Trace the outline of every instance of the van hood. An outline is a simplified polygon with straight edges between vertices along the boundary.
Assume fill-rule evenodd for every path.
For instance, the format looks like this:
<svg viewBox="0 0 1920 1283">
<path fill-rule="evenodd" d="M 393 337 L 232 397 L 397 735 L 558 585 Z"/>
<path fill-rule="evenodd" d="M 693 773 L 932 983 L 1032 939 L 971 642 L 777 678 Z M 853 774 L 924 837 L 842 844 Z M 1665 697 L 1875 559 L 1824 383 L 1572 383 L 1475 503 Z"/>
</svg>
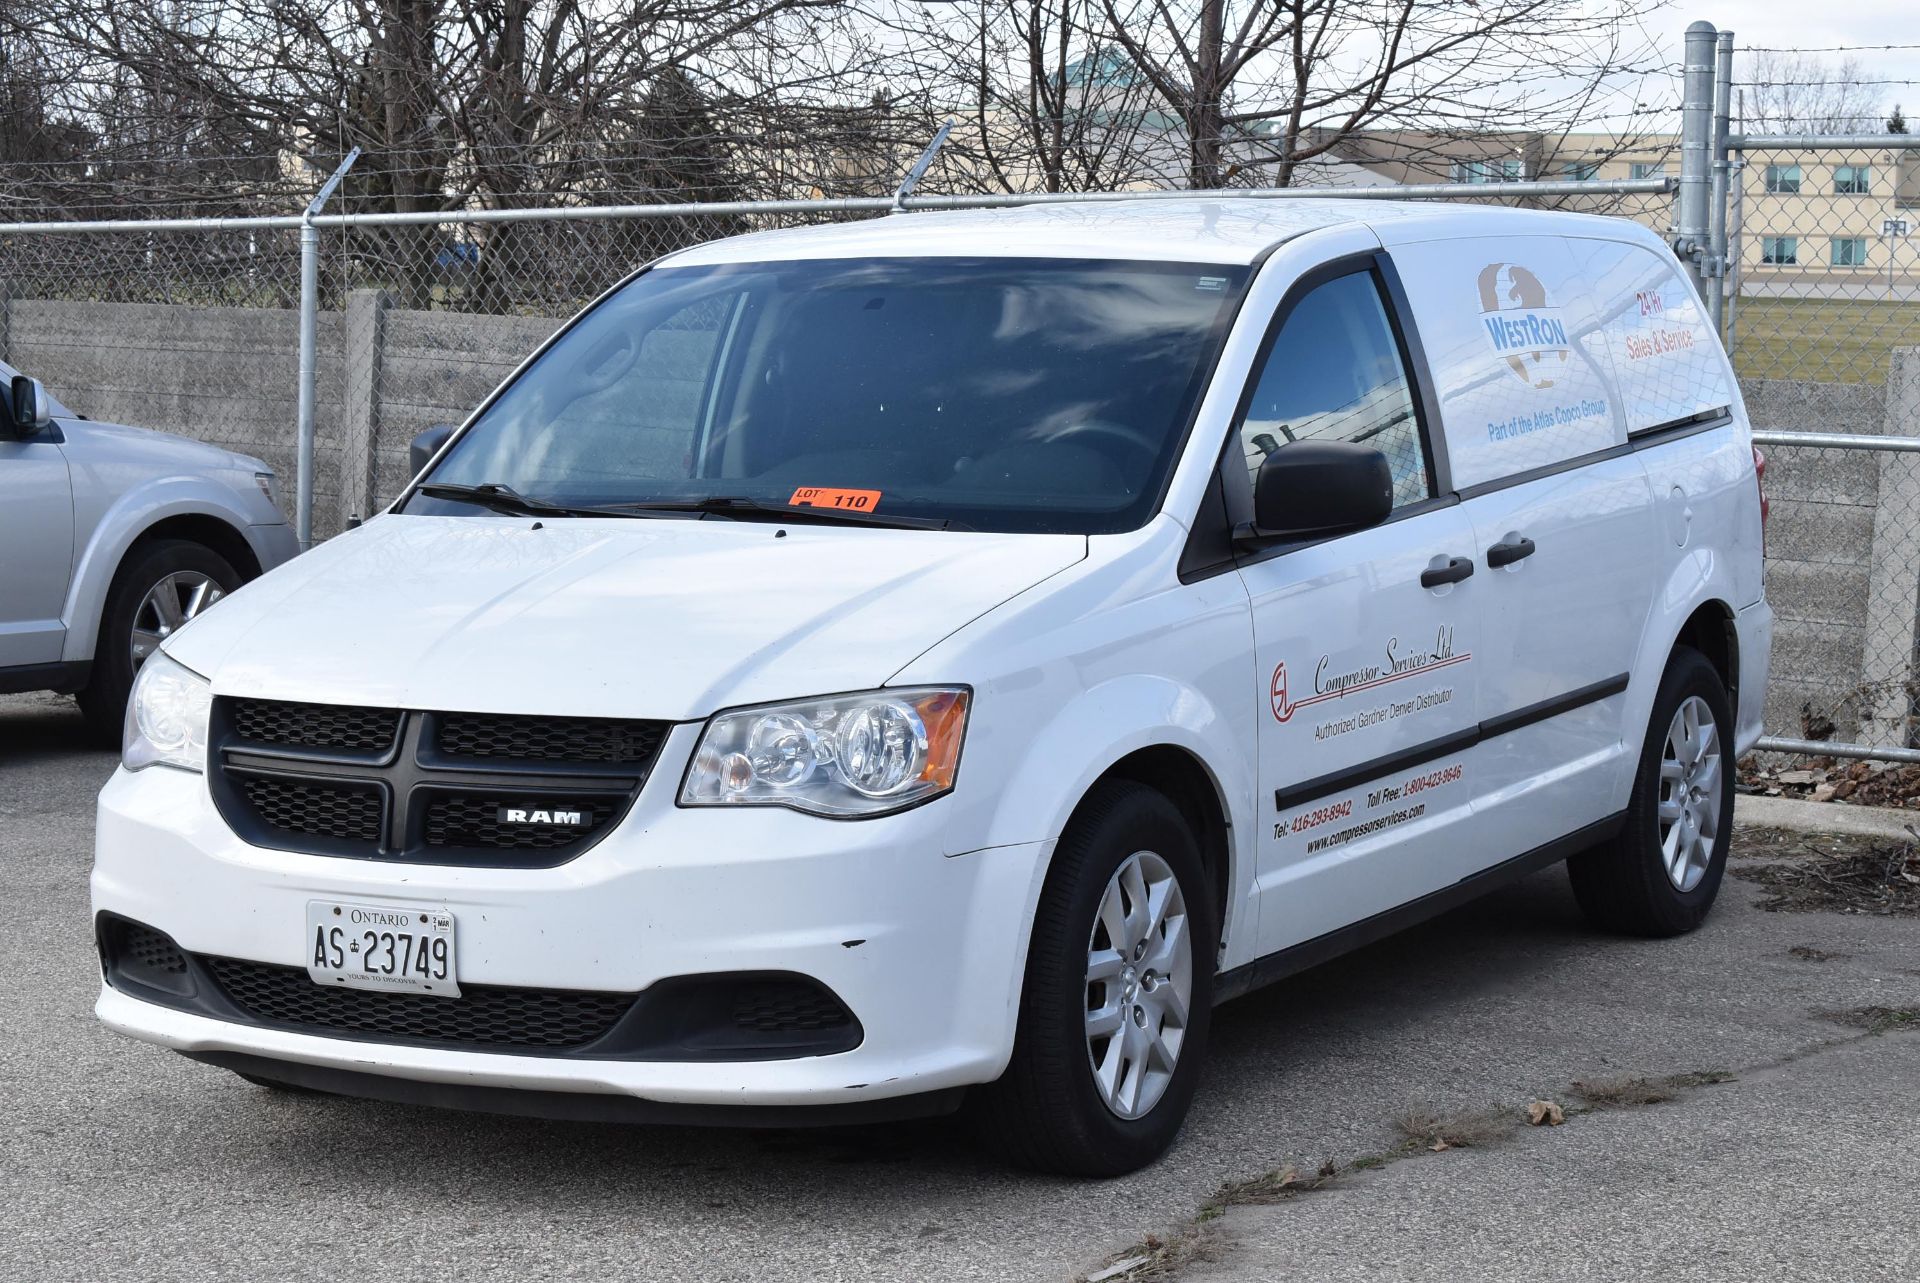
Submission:
<svg viewBox="0 0 1920 1283">
<path fill-rule="evenodd" d="M 673 519 L 526 519 L 388 515 L 338 537 L 241 589 L 168 640 L 166 653 L 211 680 L 216 693 L 300 701 L 489 712 L 692 720 L 724 707 L 876 687 L 931 646 L 981 614 L 1086 557 L 1087 540 L 1079 535 L 1016 535 Z"/>
</svg>

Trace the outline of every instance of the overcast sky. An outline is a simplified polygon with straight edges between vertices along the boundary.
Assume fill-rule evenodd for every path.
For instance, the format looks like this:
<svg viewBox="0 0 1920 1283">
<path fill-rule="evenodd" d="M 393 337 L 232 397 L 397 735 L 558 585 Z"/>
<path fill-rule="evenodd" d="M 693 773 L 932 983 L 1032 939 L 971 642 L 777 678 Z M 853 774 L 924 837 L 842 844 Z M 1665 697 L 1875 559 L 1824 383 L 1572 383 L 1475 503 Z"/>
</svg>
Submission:
<svg viewBox="0 0 1920 1283">
<path fill-rule="evenodd" d="M 1676 66 L 1682 61 L 1682 33 L 1691 22 L 1702 19 L 1735 30 L 1736 50 L 1778 49 L 1829 50 L 1837 46 L 1854 47 L 1865 81 L 1905 82 L 1867 85 L 1885 111 L 1900 102 L 1910 122 L 1920 118 L 1920 5 L 1908 0 L 1718 0 L 1710 4 L 1695 0 L 1679 0 L 1647 24 L 1662 53 Z M 1735 81 L 1753 78 L 1747 59 L 1736 56 Z M 1835 51 L 1817 55 L 1834 63 L 1848 56 L 1847 52 Z M 1892 50 L 1860 46 L 1906 45 Z"/>
</svg>

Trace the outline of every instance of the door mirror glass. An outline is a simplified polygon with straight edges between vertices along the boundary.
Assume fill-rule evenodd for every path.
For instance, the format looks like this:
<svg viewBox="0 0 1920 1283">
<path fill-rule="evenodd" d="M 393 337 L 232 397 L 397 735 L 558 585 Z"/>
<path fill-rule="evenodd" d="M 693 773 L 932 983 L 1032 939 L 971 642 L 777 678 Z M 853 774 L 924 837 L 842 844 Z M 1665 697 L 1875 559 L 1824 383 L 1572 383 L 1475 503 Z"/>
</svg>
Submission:
<svg viewBox="0 0 1920 1283">
<path fill-rule="evenodd" d="M 1255 479 L 1253 535 L 1260 538 L 1323 537 L 1372 526 L 1385 519 L 1394 508 L 1395 480 L 1387 454 L 1369 447 L 1335 440 L 1299 440 L 1280 447 L 1264 457 Z"/>
<path fill-rule="evenodd" d="M 16 437 L 31 437 L 45 430 L 51 424 L 51 402 L 39 380 L 23 375 L 16 375 L 11 381 L 10 392 L 12 412 L 10 428 Z"/>
<path fill-rule="evenodd" d="M 410 444 L 409 451 L 412 475 L 418 477 L 441 448 L 457 430 L 457 424 L 438 424 L 424 430 L 414 437 Z"/>
</svg>

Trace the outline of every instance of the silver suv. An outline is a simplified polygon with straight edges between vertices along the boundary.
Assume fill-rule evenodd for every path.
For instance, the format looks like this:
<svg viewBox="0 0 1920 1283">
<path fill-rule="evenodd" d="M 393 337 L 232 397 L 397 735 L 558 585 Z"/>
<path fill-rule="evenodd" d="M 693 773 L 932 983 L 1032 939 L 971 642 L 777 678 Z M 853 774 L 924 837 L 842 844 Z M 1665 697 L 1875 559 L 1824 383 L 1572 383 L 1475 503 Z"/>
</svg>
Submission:
<svg viewBox="0 0 1920 1283">
<path fill-rule="evenodd" d="M 0 693 L 46 690 L 75 693 L 97 739 L 116 744 L 135 671 L 163 638 L 225 594 L 294 555 L 297 541 L 275 502 L 273 471 L 257 459 L 160 432 L 84 420 L 53 399 L 39 382 L 0 363 L 0 603 Z"/>
</svg>

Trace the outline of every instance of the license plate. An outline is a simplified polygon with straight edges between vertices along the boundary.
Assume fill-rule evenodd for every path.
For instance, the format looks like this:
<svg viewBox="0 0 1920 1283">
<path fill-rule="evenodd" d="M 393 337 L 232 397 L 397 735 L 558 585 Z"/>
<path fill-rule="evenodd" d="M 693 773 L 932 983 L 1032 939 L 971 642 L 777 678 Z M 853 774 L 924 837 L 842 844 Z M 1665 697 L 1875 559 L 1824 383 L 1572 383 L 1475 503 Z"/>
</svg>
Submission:
<svg viewBox="0 0 1920 1283">
<path fill-rule="evenodd" d="M 332 987 L 425 993 L 458 998 L 454 916 L 442 910 L 310 900 L 307 912 L 306 954 L 308 975 L 315 983 Z"/>
</svg>

